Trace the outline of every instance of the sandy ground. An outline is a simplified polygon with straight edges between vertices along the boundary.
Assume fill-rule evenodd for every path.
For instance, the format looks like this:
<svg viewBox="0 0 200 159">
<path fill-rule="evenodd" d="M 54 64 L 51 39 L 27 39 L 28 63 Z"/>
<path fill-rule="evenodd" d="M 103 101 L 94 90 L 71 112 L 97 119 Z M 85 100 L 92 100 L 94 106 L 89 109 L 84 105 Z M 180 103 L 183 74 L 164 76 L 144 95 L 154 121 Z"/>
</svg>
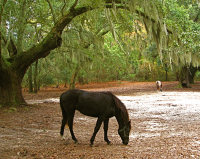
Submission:
<svg viewBox="0 0 200 159">
<path fill-rule="evenodd" d="M 93 131 L 96 122 L 96 118 L 87 117 L 76 111 L 74 123 L 74 128 L 75 134 L 79 141 L 78 144 L 73 143 L 67 128 L 65 130 L 65 138 L 63 141 L 59 135 L 61 120 L 61 114 L 58 101 L 58 97 L 66 88 L 54 89 L 45 89 L 40 91 L 37 95 L 24 93 L 25 98 L 31 105 L 19 108 L 0 108 L 0 158 L 4 159 L 15 158 L 32 158 L 36 159 L 43 158 L 69 158 L 86 159 L 95 158 L 93 159 L 108 158 L 118 159 L 126 158 L 200 158 L 200 83 L 194 85 L 189 89 L 179 89 L 176 82 L 168 82 L 164 83 L 163 93 L 155 91 L 155 84 L 151 82 L 146 83 L 142 82 L 138 83 L 124 82 L 120 83 L 110 83 L 97 85 L 97 84 L 85 86 L 82 88 L 92 91 L 110 90 L 120 98 L 126 106 L 131 120 L 132 129 L 130 135 L 130 143 L 126 146 L 123 145 L 117 132 L 118 128 L 118 124 L 115 118 L 111 118 L 109 125 L 108 136 L 112 143 L 111 145 L 107 145 L 103 139 L 103 128 L 101 128 L 96 137 L 93 148 L 89 146 L 89 141 Z"/>
</svg>

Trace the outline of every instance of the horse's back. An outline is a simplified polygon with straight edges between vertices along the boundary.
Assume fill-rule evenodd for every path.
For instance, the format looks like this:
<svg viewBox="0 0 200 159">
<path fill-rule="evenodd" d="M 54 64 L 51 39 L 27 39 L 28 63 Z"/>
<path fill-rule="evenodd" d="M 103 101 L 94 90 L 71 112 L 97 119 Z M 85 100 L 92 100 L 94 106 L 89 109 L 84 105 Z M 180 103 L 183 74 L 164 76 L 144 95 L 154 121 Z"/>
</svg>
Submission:
<svg viewBox="0 0 200 159">
<path fill-rule="evenodd" d="M 63 105 L 67 105 L 74 104 L 72 105 L 76 104 L 76 103 L 78 100 L 79 95 L 84 91 L 76 89 L 75 89 L 71 89 L 61 94 L 60 99 L 60 104 Z"/>
<path fill-rule="evenodd" d="M 85 92 L 81 94 L 80 95 L 78 101 L 77 107 L 76 108 L 82 113 L 89 116 L 96 117 L 103 115 L 105 116 L 109 116 L 109 117 L 114 115 L 114 102 L 112 98 L 113 97 L 108 94 L 103 92 Z"/>
<path fill-rule="evenodd" d="M 69 90 L 63 93 L 60 98 L 61 108 L 63 104 L 64 108 L 65 107 L 64 109 L 75 109 L 79 111 L 83 114 L 94 117 L 97 117 L 101 115 L 109 116 L 113 116 L 115 110 L 114 101 L 112 97 L 112 93 L 106 92 L 90 92 L 77 89 L 71 89 L 73 90 Z"/>
</svg>

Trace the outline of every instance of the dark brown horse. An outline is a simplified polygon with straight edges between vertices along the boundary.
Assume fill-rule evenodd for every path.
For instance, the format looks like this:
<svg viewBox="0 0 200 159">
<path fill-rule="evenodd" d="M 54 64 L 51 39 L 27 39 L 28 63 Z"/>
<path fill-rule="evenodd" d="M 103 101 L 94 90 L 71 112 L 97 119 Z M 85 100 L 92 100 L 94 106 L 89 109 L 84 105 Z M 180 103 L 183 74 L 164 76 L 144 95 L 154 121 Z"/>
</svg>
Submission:
<svg viewBox="0 0 200 159">
<path fill-rule="evenodd" d="M 126 107 L 125 106 L 119 99 L 110 92 L 89 92 L 81 90 L 75 89 L 71 90 L 69 90 L 63 93 L 60 97 L 60 104 L 63 118 L 60 133 L 62 137 L 64 133 L 64 128 L 66 124 L 68 124 L 72 138 L 76 143 L 78 141 L 77 140 L 74 134 L 73 129 L 73 121 L 75 110 L 79 111 L 83 114 L 89 116 L 98 118 L 96 124 L 93 135 L 92 136 L 90 140 L 90 144 L 93 145 L 93 144 L 95 137 L 101 126 L 102 122 L 104 123 L 104 140 L 109 144 L 111 143 L 110 142 L 107 135 L 108 128 L 109 118 L 115 116 L 119 125 L 118 133 L 120 136 L 122 140 L 123 144 L 127 145 L 129 141 L 129 135 L 131 127 L 131 125 Z"/>
</svg>

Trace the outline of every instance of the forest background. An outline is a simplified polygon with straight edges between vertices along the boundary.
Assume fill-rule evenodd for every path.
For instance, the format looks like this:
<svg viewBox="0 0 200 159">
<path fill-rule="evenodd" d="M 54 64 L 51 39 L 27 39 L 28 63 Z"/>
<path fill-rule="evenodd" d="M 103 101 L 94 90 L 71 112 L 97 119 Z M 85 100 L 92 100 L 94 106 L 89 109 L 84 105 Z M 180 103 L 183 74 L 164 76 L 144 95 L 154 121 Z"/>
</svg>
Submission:
<svg viewBox="0 0 200 159">
<path fill-rule="evenodd" d="M 85 0 L 59 0 L 1 0 L 0 9 L 0 85 L 0 104 L 20 104 L 24 102 L 21 92 L 23 86 L 29 88 L 29 92 L 37 92 L 41 87 L 45 86 L 54 85 L 58 88 L 61 84 L 73 89 L 76 83 L 83 84 L 94 82 L 117 81 L 125 80 L 132 81 L 153 81 L 157 80 L 166 81 L 173 81 L 178 80 L 181 86 L 189 87 L 196 80 L 200 80 L 199 61 L 200 63 L 200 2 L 197 0 L 134 0 L 127 1 L 123 0 L 93 0 L 89 1 Z"/>
</svg>

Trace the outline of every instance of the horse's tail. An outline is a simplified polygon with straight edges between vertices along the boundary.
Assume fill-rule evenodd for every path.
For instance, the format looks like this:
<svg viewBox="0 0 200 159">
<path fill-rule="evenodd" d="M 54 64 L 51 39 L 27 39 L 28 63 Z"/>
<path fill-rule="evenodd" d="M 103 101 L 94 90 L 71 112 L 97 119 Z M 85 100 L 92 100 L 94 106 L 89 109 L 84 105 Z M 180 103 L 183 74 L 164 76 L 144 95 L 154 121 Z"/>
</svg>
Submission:
<svg viewBox="0 0 200 159">
<path fill-rule="evenodd" d="M 60 97 L 60 105 L 62 113 L 62 122 L 60 131 L 60 135 L 63 136 L 64 132 L 65 125 L 67 124 L 68 126 L 68 119 L 67 114 L 64 108 L 64 103 L 62 97 L 63 93 Z"/>
<path fill-rule="evenodd" d="M 60 134 L 62 137 L 64 133 L 64 129 L 66 124 L 69 125 L 69 121 L 71 117 L 72 118 L 74 111 L 75 113 L 75 107 L 73 106 L 77 105 L 78 98 L 80 93 L 81 93 L 81 91 L 76 89 L 72 89 L 74 90 L 69 90 L 61 95 L 60 98 L 60 105 L 62 113 L 62 118 L 63 116 L 60 132 Z"/>
</svg>

